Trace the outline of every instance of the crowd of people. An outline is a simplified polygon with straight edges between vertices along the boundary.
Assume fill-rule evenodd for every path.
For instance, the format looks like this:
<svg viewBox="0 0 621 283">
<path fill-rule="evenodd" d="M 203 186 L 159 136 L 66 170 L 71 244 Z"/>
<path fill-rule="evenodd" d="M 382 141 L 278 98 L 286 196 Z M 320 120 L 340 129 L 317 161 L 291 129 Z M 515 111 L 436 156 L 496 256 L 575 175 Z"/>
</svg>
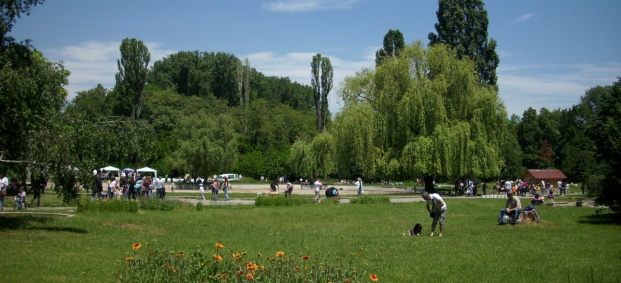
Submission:
<svg viewBox="0 0 621 283">
<path fill-rule="evenodd" d="M 153 193 L 154 189 L 156 193 L 155 197 L 162 199 L 166 197 L 165 183 L 163 178 L 159 178 L 148 176 L 141 176 L 134 172 L 123 173 L 118 179 L 112 172 L 108 176 L 108 182 L 106 191 L 103 188 L 103 182 L 101 176 L 101 170 L 93 170 L 93 182 L 91 200 L 116 199 L 135 199 L 139 196 L 144 196 L 148 198 L 154 197 Z"/>
</svg>

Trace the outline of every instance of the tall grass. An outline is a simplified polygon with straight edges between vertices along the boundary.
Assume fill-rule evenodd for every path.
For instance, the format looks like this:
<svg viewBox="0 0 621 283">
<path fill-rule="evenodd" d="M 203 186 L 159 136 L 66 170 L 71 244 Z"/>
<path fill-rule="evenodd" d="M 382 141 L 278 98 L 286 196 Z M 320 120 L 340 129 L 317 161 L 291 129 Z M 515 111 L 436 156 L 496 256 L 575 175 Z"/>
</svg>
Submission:
<svg viewBox="0 0 621 283">
<path fill-rule="evenodd" d="M 594 209 L 582 207 L 538 207 L 543 223 L 511 226 L 496 226 L 497 214 L 504 204 L 503 199 L 459 199 L 445 198 L 448 208 L 444 238 L 428 237 L 431 221 L 423 203 L 394 203 L 280 206 L 204 206 L 200 211 L 193 205 L 182 205 L 173 211 L 141 210 L 136 213 L 80 213 L 70 218 L 36 216 L 0 215 L 0 235 L 4 260 L 0 262 L 0 282 L 115 282 L 118 274 L 128 263 L 125 258 L 135 256 L 130 247 L 135 243 L 153 244 L 171 251 L 183 251 L 187 256 L 198 250 L 208 250 L 218 241 L 238 251 L 228 251 L 229 256 L 239 251 L 255 254 L 273 255 L 282 250 L 289 255 L 323 255 L 327 262 L 339 262 L 358 252 L 364 254 L 353 266 L 361 272 L 377 274 L 380 282 L 504 282 L 617 282 L 621 280 L 621 226 L 611 223 L 611 213 L 596 214 Z M 423 237 L 402 236 L 416 223 L 423 223 Z M 27 272 L 34 267 L 42 272 Z M 362 282 L 370 280 L 365 276 Z"/>
</svg>

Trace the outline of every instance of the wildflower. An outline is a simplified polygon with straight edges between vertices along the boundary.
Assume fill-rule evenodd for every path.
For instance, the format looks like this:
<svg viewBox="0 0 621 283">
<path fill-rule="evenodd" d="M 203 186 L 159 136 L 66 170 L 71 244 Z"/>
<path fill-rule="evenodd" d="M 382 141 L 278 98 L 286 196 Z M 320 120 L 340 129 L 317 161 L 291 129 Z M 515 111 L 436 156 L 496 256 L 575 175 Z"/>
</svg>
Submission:
<svg viewBox="0 0 621 283">
<path fill-rule="evenodd" d="M 224 247 L 222 244 L 218 243 L 217 244 L 216 242 L 215 247 L 219 249 L 223 249 Z"/>
<path fill-rule="evenodd" d="M 260 253 L 258 253 L 258 257 L 262 257 L 262 254 Z"/>
<path fill-rule="evenodd" d="M 345 279 L 344 281 L 345 283 L 349 283 L 352 281 L 349 279 Z"/>
<path fill-rule="evenodd" d="M 278 252 L 277 251 L 276 256 L 281 257 L 285 256 L 284 255 L 284 252 Z"/>
<path fill-rule="evenodd" d="M 378 281 L 378 276 L 375 274 L 370 274 L 369 278 L 373 281 L 375 282 Z"/>
<path fill-rule="evenodd" d="M 307 255 L 306 255 L 301 258 L 304 260 L 308 260 L 310 257 Z"/>
<path fill-rule="evenodd" d="M 253 270 L 255 267 L 253 263 L 251 262 L 246 264 L 248 270 Z"/>
<path fill-rule="evenodd" d="M 242 255 L 246 255 L 247 253 L 248 252 L 244 251 L 243 250 Z"/>
<path fill-rule="evenodd" d="M 142 244 L 141 246 L 141 243 L 135 243 L 137 244 L 133 244 L 132 247 L 133 250 L 136 251 L 141 248 Z"/>
<path fill-rule="evenodd" d="M 222 257 L 219 255 L 214 254 L 213 256 L 213 260 L 214 259 L 217 261 L 222 261 Z"/>
<path fill-rule="evenodd" d="M 248 280 L 253 280 L 254 278 L 255 277 L 251 274 L 250 273 L 246 274 L 247 281 Z"/>
<path fill-rule="evenodd" d="M 301 270 L 300 269 L 300 266 L 295 266 L 294 270 L 295 269 L 297 271 Z"/>
<path fill-rule="evenodd" d="M 133 261 L 135 259 L 131 257 L 127 257 L 125 260 L 129 262 Z"/>
</svg>

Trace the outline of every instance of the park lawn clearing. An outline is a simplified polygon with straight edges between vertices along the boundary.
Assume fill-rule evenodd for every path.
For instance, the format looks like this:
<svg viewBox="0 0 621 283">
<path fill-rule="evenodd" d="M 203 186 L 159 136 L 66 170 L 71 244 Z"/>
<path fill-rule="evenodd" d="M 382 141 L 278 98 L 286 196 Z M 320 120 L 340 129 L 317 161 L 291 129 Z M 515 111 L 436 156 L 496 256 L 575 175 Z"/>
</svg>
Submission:
<svg viewBox="0 0 621 283">
<path fill-rule="evenodd" d="M 502 199 L 445 198 L 448 205 L 447 224 L 444 237 L 429 237 L 431 221 L 423 203 L 359 204 L 326 205 L 314 204 L 286 207 L 259 207 L 250 205 L 206 206 L 199 211 L 192 204 L 173 211 L 141 210 L 137 213 L 79 213 L 72 218 L 7 215 L 0 216 L 0 236 L 3 240 L 0 282 L 114 282 L 118 271 L 126 265 L 125 258 L 133 255 L 132 244 L 143 243 L 142 253 L 147 251 L 151 245 L 189 254 L 198 249 L 210 251 L 217 241 L 236 251 L 273 256 L 280 251 L 293 256 L 308 255 L 355 264 L 358 270 L 379 275 L 379 282 L 468 282 L 472 281 L 495 282 L 608 282 L 621 280 L 621 227 L 611 222 L 609 213 L 596 214 L 594 209 L 582 207 L 537 207 L 543 223 L 496 226 L 498 213 L 504 204 Z M 423 237 L 402 236 L 416 223 L 423 223 Z"/>
</svg>

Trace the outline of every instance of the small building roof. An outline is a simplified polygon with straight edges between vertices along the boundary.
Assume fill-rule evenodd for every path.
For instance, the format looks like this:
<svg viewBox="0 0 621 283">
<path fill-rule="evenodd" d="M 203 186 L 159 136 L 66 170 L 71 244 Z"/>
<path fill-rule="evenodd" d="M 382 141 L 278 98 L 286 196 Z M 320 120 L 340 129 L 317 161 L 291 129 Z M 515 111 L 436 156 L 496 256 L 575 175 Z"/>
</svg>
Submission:
<svg viewBox="0 0 621 283">
<path fill-rule="evenodd" d="M 539 179 L 565 179 L 567 178 L 560 170 L 556 169 L 527 169 L 524 175 L 529 174 L 533 176 L 534 178 Z"/>
</svg>

